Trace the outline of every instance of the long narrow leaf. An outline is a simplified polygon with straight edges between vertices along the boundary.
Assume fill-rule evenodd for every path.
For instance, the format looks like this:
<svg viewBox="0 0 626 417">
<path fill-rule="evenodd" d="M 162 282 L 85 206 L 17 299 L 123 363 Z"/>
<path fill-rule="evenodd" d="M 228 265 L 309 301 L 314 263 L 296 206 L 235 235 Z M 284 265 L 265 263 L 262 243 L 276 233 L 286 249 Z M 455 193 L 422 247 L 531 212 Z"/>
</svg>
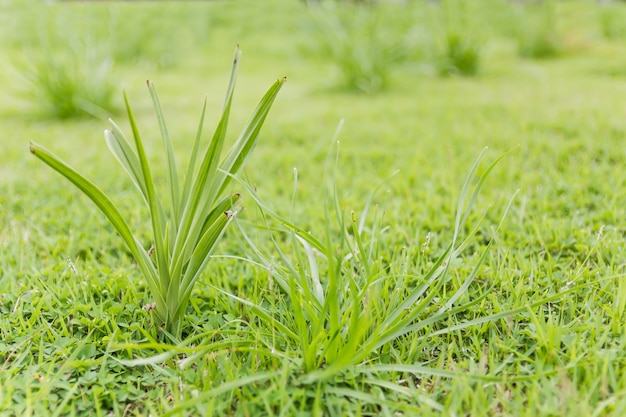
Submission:
<svg viewBox="0 0 626 417">
<path fill-rule="evenodd" d="M 296 235 L 296 238 L 299 242 L 304 248 L 306 254 L 309 267 L 310 271 L 310 276 L 313 292 L 313 294 L 321 306 L 325 302 L 324 298 L 324 294 L 319 275 L 319 272 L 316 259 L 311 246 L 303 239 Z"/>
<path fill-rule="evenodd" d="M 275 99 L 281 88 L 286 81 L 286 77 L 276 81 L 268 90 L 261 100 L 239 138 L 228 153 L 224 161 L 220 167 L 220 171 L 236 174 L 245 164 L 250 154 L 256 145 L 257 139 L 261 128 L 268 114 Z M 217 195 L 221 194 L 225 189 L 230 181 L 231 177 L 221 174 L 218 182 Z"/>
<path fill-rule="evenodd" d="M 119 128 L 111 119 L 112 130 L 105 130 L 104 134 L 106 143 L 114 156 L 126 171 L 147 204 L 148 204 L 148 195 L 145 182 L 139 161 L 136 154 Z"/>
<path fill-rule="evenodd" d="M 438 272 L 442 270 L 444 261 L 447 259 L 451 249 L 451 245 L 449 245 L 446 250 L 437 260 L 426 275 L 423 283 L 414 289 L 404 301 L 389 314 L 381 324 L 381 328 L 386 328 L 392 324 L 396 319 L 410 310 L 415 311 L 415 304 L 427 289 L 430 288 L 434 278 L 438 277 Z M 432 299 L 432 296 L 428 300 Z"/>
<path fill-rule="evenodd" d="M 187 205 L 195 171 L 195 166 L 199 153 L 199 148 L 205 116 L 207 104 L 207 100 L 205 96 L 202 110 L 193 145 L 192 150 L 190 154 L 188 167 L 185 175 L 183 192 L 181 200 L 181 210 Z M 180 219 L 178 221 L 180 224 Z"/>
<path fill-rule="evenodd" d="M 175 232 L 180 216 L 180 206 L 180 195 L 178 177 L 178 172 L 174 156 L 174 153 L 170 137 L 166 124 L 159 98 L 157 93 L 156 88 L 152 82 L 148 80 L 147 85 L 150 92 L 160 128 L 163 145 L 167 160 L 167 179 L 169 187 L 171 212 L 175 220 L 172 224 Z"/>
<path fill-rule="evenodd" d="M 196 246 L 185 272 L 179 285 L 180 291 L 179 300 L 182 300 L 176 310 L 173 310 L 175 317 L 180 316 L 181 318 L 184 313 L 183 309 L 190 296 L 196 281 L 208 262 L 212 253 L 228 225 L 236 215 L 237 211 L 230 210 L 223 213 L 204 234 Z"/>
<path fill-rule="evenodd" d="M 455 378 L 464 377 L 473 380 L 477 380 L 487 382 L 493 382 L 514 381 L 518 382 L 536 379 L 536 375 L 508 376 L 499 377 L 484 375 L 478 375 L 459 372 L 425 366 L 409 364 L 381 364 L 379 365 L 373 365 L 365 367 L 358 367 L 353 370 L 357 373 L 384 372 L 398 372 L 441 377 L 446 378 Z"/>
<path fill-rule="evenodd" d="M 201 229 L 201 236 L 205 234 L 206 232 L 214 223 L 221 215 L 229 210 L 233 211 L 241 199 L 240 194 L 233 194 L 228 196 L 215 205 L 211 211 L 205 218 L 204 223 Z"/>
<path fill-rule="evenodd" d="M 183 288 L 189 285 L 190 281 L 197 276 L 197 274 L 207 262 L 208 258 L 226 227 L 232 219 L 237 214 L 237 210 L 228 210 L 220 215 L 202 237 L 195 248 L 184 275 L 181 284 Z"/>
<path fill-rule="evenodd" d="M 220 384 L 218 387 L 200 393 L 195 397 L 179 403 L 161 416 L 165 417 L 183 415 L 192 407 L 198 404 L 206 404 L 208 400 L 230 391 L 256 382 L 266 380 L 278 376 L 279 372 L 271 372 L 269 373 L 261 373 Z"/>
<path fill-rule="evenodd" d="M 247 300 L 241 298 L 233 294 L 219 288 L 211 286 L 215 290 L 229 297 L 238 302 L 251 308 L 255 314 L 257 314 L 262 320 L 273 323 L 282 335 L 286 336 L 293 340 L 299 340 L 298 334 L 294 332 L 288 327 L 278 320 L 274 318 L 271 312 Z"/>
<path fill-rule="evenodd" d="M 155 298 L 155 302 L 161 311 L 165 311 L 165 300 L 160 296 L 158 274 L 144 249 L 139 243 L 132 233 L 127 223 L 114 205 L 110 200 L 101 190 L 88 180 L 77 172 L 55 155 L 44 148 L 34 143 L 30 143 L 30 152 L 56 171 L 65 177 L 85 194 L 100 210 L 104 214 L 120 235 L 140 267 Z"/>
<path fill-rule="evenodd" d="M 165 234 L 165 220 L 163 216 L 161 204 L 157 197 L 150 169 L 135 118 L 127 98 L 126 94 L 124 94 L 124 100 L 135 143 L 137 154 L 141 167 L 146 188 L 150 212 L 157 263 L 162 291 L 169 287 L 170 280 L 168 262 L 168 251 L 166 250 L 164 238 Z M 173 302 L 169 298 L 168 303 Z"/>
<path fill-rule="evenodd" d="M 237 48 L 235 54 L 234 62 L 226 95 L 225 105 L 218 125 L 202 161 L 201 166 L 195 180 L 192 185 L 190 195 L 182 214 L 180 226 L 174 249 L 173 270 L 179 271 L 186 259 L 190 256 L 194 246 L 200 235 L 200 227 L 203 220 L 202 210 L 207 200 L 207 190 L 213 188 L 210 182 L 207 186 L 207 181 L 214 179 L 222 149 L 226 133 L 235 85 L 241 51 Z"/>
<path fill-rule="evenodd" d="M 412 314 L 402 319 L 402 320 L 380 334 L 375 341 L 374 349 L 378 348 L 391 341 L 403 335 L 417 331 L 435 323 L 438 323 L 461 312 L 466 310 L 472 306 L 478 304 L 487 297 L 488 292 L 487 292 L 463 305 L 452 308 L 446 311 L 435 313 L 422 320 L 420 320 L 414 324 L 410 324 L 414 319 L 414 315 Z M 429 332 L 428 336 L 432 336 L 434 334 Z"/>
<path fill-rule="evenodd" d="M 482 151 L 472 167 L 469 174 L 468 174 L 462 187 L 458 203 L 455 222 L 455 227 L 452 242 L 453 247 L 455 246 L 457 238 L 461 228 L 462 224 L 465 222 L 466 216 L 469 211 L 469 207 L 465 210 L 465 202 L 467 198 L 472 180 L 474 179 L 476 172 L 487 150 L 486 146 Z"/>
<path fill-rule="evenodd" d="M 219 170 L 229 177 L 237 182 L 241 186 L 245 188 L 263 213 L 267 213 L 272 217 L 281 222 L 283 226 L 295 232 L 300 237 L 305 240 L 316 249 L 320 252 L 323 253 L 327 252 L 326 247 L 318 239 L 302 228 L 294 224 L 271 209 L 259 198 L 253 187 L 243 181 L 235 175 L 227 173 L 225 171 Z"/>
</svg>

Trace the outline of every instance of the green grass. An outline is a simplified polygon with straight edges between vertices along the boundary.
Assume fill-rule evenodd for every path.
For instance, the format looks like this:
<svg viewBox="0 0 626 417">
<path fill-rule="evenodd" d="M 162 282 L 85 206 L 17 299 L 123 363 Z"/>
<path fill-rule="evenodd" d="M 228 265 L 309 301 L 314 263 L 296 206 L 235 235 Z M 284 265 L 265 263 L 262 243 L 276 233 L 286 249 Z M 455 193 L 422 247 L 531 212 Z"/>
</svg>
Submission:
<svg viewBox="0 0 626 417">
<path fill-rule="evenodd" d="M 624 272 L 626 186 L 623 112 L 626 93 L 626 48 L 619 38 L 605 37 L 595 2 L 555 2 L 559 31 L 567 52 L 545 61 L 520 57 L 516 29 L 493 16 L 516 16 L 507 3 L 484 0 L 485 38 L 479 73 L 473 77 L 438 77 L 434 53 L 413 49 L 391 66 L 386 88 L 373 96 L 327 87 L 336 83 L 331 60 L 303 53 L 311 17 L 302 2 L 191 2 L 179 11 L 211 21 L 210 36 L 197 32 L 172 65 L 151 64 L 149 56 L 117 62 L 114 83 L 127 89 L 151 164 L 157 192 L 167 190 L 166 161 L 160 149 L 160 130 L 144 80 L 157 82 L 178 166 L 188 158 L 187 146 L 194 137 L 203 93 L 207 93 L 207 131 L 213 131 L 223 106 L 224 80 L 234 45 L 241 44 L 244 54 L 226 147 L 234 142 L 248 115 L 235 109 L 252 109 L 269 84 L 284 74 L 289 78 L 269 115 L 252 158 L 231 191 L 241 191 L 244 208 L 192 292 L 179 345 L 164 344 L 146 306 L 153 302 L 146 280 L 114 230 L 88 200 L 28 154 L 28 143 L 34 141 L 64 156 L 68 163 L 107 191 L 143 244 L 150 246 L 149 210 L 137 201 L 133 183 L 120 175 L 101 135 L 110 124 L 96 119 L 60 120 L 40 117 L 34 103 L 22 101 L 23 77 L 8 65 L 1 68 L 0 132 L 5 140 L 0 155 L 0 416 L 75 415 L 126 416 L 171 415 L 375 415 L 620 416 L 626 412 L 626 280 Z M 411 325 L 428 320 L 461 288 L 456 305 L 467 308 L 367 350 L 367 335 L 413 292 L 453 240 L 458 229 L 457 245 L 469 237 L 431 301 Z M 19 63 L 38 49 L 12 17 L 29 14 L 15 4 L 1 4 L 2 52 Z M 463 225 L 456 228 L 456 214 L 464 183 L 483 147 L 489 146 L 472 186 L 503 153 L 507 155 L 490 171 Z M 348 286 L 340 304 L 316 314 L 304 303 L 300 313 L 294 300 L 329 296 L 331 278 Z M 337 315 L 360 310 L 365 328 L 347 322 L 334 339 L 327 337 Z M 418 19 L 439 10 L 418 3 L 405 9 L 396 5 L 385 12 Z M 59 14 L 86 8 L 104 17 L 110 4 L 62 3 Z M 128 20 L 140 19 L 146 3 L 114 4 Z M 419 26 L 407 31 L 434 40 L 429 29 Z M 369 285 L 369 299 L 349 285 Z M 93 31 L 95 44 L 105 43 L 99 31 Z M 328 148 L 341 119 L 344 127 Z M 335 262 L 352 253 L 340 270 Z M 480 319 L 513 310 L 485 323 Z"/>
<path fill-rule="evenodd" d="M 556 9 L 556 2 L 550 0 L 540 3 L 525 5 L 520 8 L 518 17 L 519 21 L 517 31 L 519 54 L 524 57 L 541 59 L 546 58 L 550 58 L 562 53 L 563 46 L 559 26 L 559 21 Z"/>
<path fill-rule="evenodd" d="M 180 340 L 183 320 L 193 288 L 223 235 L 226 228 L 241 210 L 239 193 L 222 196 L 232 179 L 245 164 L 254 148 L 264 121 L 285 79 L 277 80 L 262 98 L 245 128 L 226 156 L 221 157 L 227 129 L 241 54 L 237 46 L 223 111 L 216 129 L 204 154 L 200 147 L 206 108 L 205 102 L 184 177 L 180 178 L 166 120 L 154 85 L 151 81 L 147 82 L 161 133 L 164 154 L 167 161 L 167 174 L 168 204 L 157 194 L 150 165 L 147 160 L 144 143 L 126 95 L 124 99 L 133 137 L 134 148 L 117 124 L 111 120 L 112 127 L 104 132 L 105 141 L 112 153 L 127 173 L 149 210 L 152 227 L 151 247 L 145 248 L 137 235 L 132 232 L 126 220 L 114 203 L 93 183 L 45 148 L 31 141 L 30 152 L 67 179 L 84 193 L 100 209 L 121 236 L 147 281 L 153 300 L 152 308 L 157 327 L 163 325 L 163 331 L 173 343 Z"/>
<path fill-rule="evenodd" d="M 337 84 L 349 90 L 365 93 L 374 93 L 385 89 L 388 85 L 391 70 L 396 62 L 400 61 L 407 52 L 407 27 L 397 20 L 397 13 L 389 13 L 389 7 L 379 7 L 372 5 L 356 4 L 338 8 L 334 3 L 320 5 L 310 6 L 311 16 L 311 27 L 306 50 L 324 59 L 330 60 L 338 71 Z"/>
<path fill-rule="evenodd" d="M 610 3 L 605 5 L 605 7 L 600 8 L 598 15 L 601 31 L 604 36 L 610 39 L 623 39 L 626 35 L 626 9 L 623 5 Z"/>
<path fill-rule="evenodd" d="M 438 72 L 443 76 L 459 75 L 464 76 L 472 76 L 479 73 L 485 41 L 485 35 L 481 33 L 480 24 L 491 19 L 477 17 L 485 13 L 482 8 L 477 9 L 463 2 L 452 0 L 442 1 L 440 14 L 441 26 L 438 43 L 437 62 Z"/>
</svg>

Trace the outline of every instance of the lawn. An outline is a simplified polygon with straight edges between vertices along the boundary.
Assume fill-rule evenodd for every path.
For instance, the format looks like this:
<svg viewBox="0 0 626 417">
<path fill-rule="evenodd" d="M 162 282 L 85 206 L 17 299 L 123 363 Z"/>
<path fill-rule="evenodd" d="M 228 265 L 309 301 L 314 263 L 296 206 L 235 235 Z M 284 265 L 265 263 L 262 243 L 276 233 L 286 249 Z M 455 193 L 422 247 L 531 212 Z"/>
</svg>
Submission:
<svg viewBox="0 0 626 417">
<path fill-rule="evenodd" d="M 0 3 L 0 135 L 0 416 L 250 416 L 437 415 L 464 416 L 626 416 L 626 169 L 626 4 L 585 1 L 547 1 L 541 6 L 499 0 L 390 3 L 360 7 L 327 3 L 320 8 L 294 0 L 187 2 L 47 2 L 32 0 Z M 156 85 L 170 133 L 175 159 L 182 173 L 192 149 L 205 96 L 207 104 L 202 146 L 206 148 L 221 116 L 236 44 L 243 50 L 224 148 L 232 145 L 262 96 L 275 81 L 286 77 L 247 164 L 231 181 L 225 192 L 241 193 L 243 211 L 233 219 L 194 288 L 179 333 L 170 334 L 151 306 L 155 300 L 148 280 L 115 228 L 86 196 L 29 152 L 30 141 L 45 146 L 95 183 L 113 200 L 146 252 L 153 244 L 150 210 L 107 147 L 102 131 L 110 128 L 109 116 L 132 138 L 122 92 L 126 92 L 142 134 L 156 192 L 167 195 L 167 164 L 146 79 Z"/>
</svg>

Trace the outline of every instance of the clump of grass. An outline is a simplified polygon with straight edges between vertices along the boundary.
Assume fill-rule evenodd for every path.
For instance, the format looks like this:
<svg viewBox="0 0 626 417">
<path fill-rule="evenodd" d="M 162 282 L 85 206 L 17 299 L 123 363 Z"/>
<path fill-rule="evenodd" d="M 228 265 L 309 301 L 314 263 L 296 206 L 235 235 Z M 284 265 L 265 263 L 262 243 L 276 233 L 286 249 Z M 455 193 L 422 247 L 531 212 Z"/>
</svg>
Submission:
<svg viewBox="0 0 626 417">
<path fill-rule="evenodd" d="M 116 62 L 133 64 L 144 63 L 162 68 L 170 68 L 175 67 L 180 58 L 190 45 L 198 44 L 208 37 L 211 24 L 210 15 L 205 4 L 201 2 L 186 5 L 162 3 L 134 5 L 130 4 L 107 5 L 107 20 L 108 28 L 104 28 L 103 32 L 107 35 L 104 40 L 109 46 L 110 53 Z M 169 19 L 160 19 L 162 15 L 167 15 Z M 132 19 L 127 18 L 131 15 Z"/>
<path fill-rule="evenodd" d="M 24 74 L 30 83 L 30 94 L 35 104 L 46 114 L 54 118 L 63 119 L 90 117 L 99 117 L 104 118 L 116 109 L 113 98 L 116 85 L 113 80 L 113 64 L 112 60 L 97 52 L 97 48 L 93 45 L 78 44 L 77 48 L 68 48 L 62 53 L 54 52 L 43 47 L 39 53 L 32 55 L 30 62 L 26 66 Z"/>
<path fill-rule="evenodd" d="M 329 186 L 329 208 L 326 214 L 328 229 L 320 236 L 313 235 L 272 211 L 255 196 L 264 216 L 278 220 L 283 227 L 279 234 L 270 234 L 280 261 L 275 261 L 249 239 L 255 261 L 266 268 L 284 296 L 277 296 L 280 307 L 270 309 L 231 294 L 226 294 L 248 306 L 271 330 L 260 332 L 272 335 L 266 343 L 274 349 L 281 347 L 298 352 L 296 360 L 303 372 L 300 383 L 316 383 L 330 379 L 367 360 L 397 339 L 414 332 L 423 332 L 425 336 L 431 337 L 499 318 L 512 312 L 506 312 L 463 322 L 455 326 L 444 325 L 452 318 L 469 309 L 487 295 L 488 290 L 475 300 L 467 300 L 467 292 L 474 281 L 487 254 L 490 243 L 484 250 L 468 276 L 456 289 L 449 287 L 450 275 L 456 261 L 478 231 L 479 225 L 474 226 L 465 238 L 461 240 L 461 230 L 467 230 L 469 214 L 486 177 L 498 161 L 485 168 L 477 180 L 480 157 L 467 177 L 460 196 L 452 240 L 440 256 L 427 267 L 424 276 L 417 276 L 406 270 L 389 272 L 380 254 L 379 245 L 385 232 L 384 213 L 375 210 L 373 222 L 368 226 L 366 219 L 372 207 L 370 198 L 361 217 L 352 212 L 347 218 L 342 211 L 332 181 Z M 406 286 L 407 280 L 416 283 L 404 292 L 398 292 L 393 289 Z M 289 252 L 277 242 L 292 242 Z"/>
<path fill-rule="evenodd" d="M 608 39 L 617 39 L 626 38 L 626 7 L 622 4 L 606 4 L 601 7 L 599 13 L 599 21 L 602 34 Z"/>
<path fill-rule="evenodd" d="M 452 1 L 446 1 L 441 5 L 443 16 L 440 29 L 441 33 L 436 56 L 436 64 L 439 74 L 445 76 L 455 75 L 468 76 L 474 76 L 479 72 L 484 41 L 467 9 L 465 4 Z"/>
<path fill-rule="evenodd" d="M 558 32 L 556 8 L 555 2 L 548 0 L 535 4 L 530 4 L 521 6 L 518 16 L 518 23 L 517 38 L 519 55 L 523 57 L 541 59 L 554 57 L 560 54 L 563 48 L 560 34 Z"/>
<path fill-rule="evenodd" d="M 115 69 L 121 64 L 146 64 L 162 68 L 174 66 L 187 46 L 196 44 L 206 39 L 209 25 L 209 16 L 205 5 L 171 6 L 161 4 L 157 6 L 132 4 L 100 5 L 94 4 L 87 7 L 68 8 L 58 4 L 40 4 L 28 1 L 20 5 L 16 28 L 7 36 L 19 45 L 24 54 L 17 62 L 25 61 L 17 68 L 29 81 L 29 97 L 36 106 L 52 118 L 64 119 L 94 116 L 106 119 L 117 107 L 114 102 L 115 82 Z M 164 21 L 157 18 L 165 13 L 172 18 Z M 179 21 L 185 21 L 186 25 L 182 27 Z"/>
<path fill-rule="evenodd" d="M 330 7 L 311 7 L 312 16 L 316 25 L 313 49 L 317 50 L 321 56 L 329 57 L 339 73 L 340 84 L 349 90 L 367 93 L 371 93 L 387 89 L 390 73 L 393 67 L 406 53 L 404 46 L 404 36 L 391 29 L 395 27 L 393 19 L 386 19 L 386 14 L 374 5 L 354 4 L 349 5 Z"/>
<path fill-rule="evenodd" d="M 443 39 L 443 51 L 439 59 L 438 65 L 440 74 L 446 76 L 454 75 L 471 76 L 475 75 L 479 72 L 480 66 L 482 48 L 480 43 L 469 34 L 458 31 L 453 28 L 449 28 L 446 32 Z"/>
<path fill-rule="evenodd" d="M 116 206 L 99 188 L 46 149 L 34 143 L 29 147 L 32 153 L 70 181 L 92 200 L 120 234 L 145 278 L 154 301 L 154 315 L 158 323 L 164 325 L 164 330 L 174 341 L 181 337 L 183 320 L 192 290 L 231 220 L 241 211 L 239 193 L 221 197 L 231 180 L 231 175 L 241 169 L 255 146 L 260 130 L 285 79 L 277 80 L 263 97 L 246 126 L 233 146 L 220 161 L 228 124 L 240 55 L 237 48 L 223 111 L 218 125 L 197 169 L 196 164 L 201 155 L 200 141 L 206 107 L 205 103 L 183 183 L 180 182 L 171 141 L 154 84 L 148 82 L 161 133 L 167 163 L 166 172 L 169 195 L 164 199 L 157 195 L 152 173 L 135 118 L 126 96 L 124 98 L 135 144 L 133 148 L 118 125 L 111 121 L 112 129 L 104 131 L 107 145 L 130 177 L 149 210 L 154 242 L 152 248 L 144 248 Z"/>
<path fill-rule="evenodd" d="M 99 38 L 100 28 L 94 14 L 90 13 L 71 15 L 69 11 L 54 4 L 38 5 L 27 1 L 22 7 L 19 25 L 18 35 L 24 39 L 23 56 L 15 60 L 17 68 L 28 82 L 27 94 L 36 107 L 45 114 L 58 119 L 80 118 L 94 116 L 106 119 L 115 109 L 114 96 L 115 89 L 114 60 L 109 54 L 108 45 Z"/>
</svg>

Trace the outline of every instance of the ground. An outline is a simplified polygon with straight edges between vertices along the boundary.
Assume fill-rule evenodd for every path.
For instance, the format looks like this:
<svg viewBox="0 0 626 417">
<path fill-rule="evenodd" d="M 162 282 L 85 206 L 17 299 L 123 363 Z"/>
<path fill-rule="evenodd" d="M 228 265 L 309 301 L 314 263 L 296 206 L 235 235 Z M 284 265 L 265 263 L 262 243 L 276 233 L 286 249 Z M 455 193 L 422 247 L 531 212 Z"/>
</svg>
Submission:
<svg viewBox="0 0 626 417">
<path fill-rule="evenodd" d="M 462 7 L 462 3 L 387 5 L 371 9 L 311 9 L 295 1 L 110 4 L 17 2 L 0 5 L 0 50 L 5 59 L 0 86 L 0 323 L 0 415 L 367 415 L 620 416 L 626 412 L 625 336 L 626 289 L 624 245 L 625 190 L 626 29 L 613 17 L 623 15 L 625 5 L 577 1 L 549 2 L 545 9 L 525 9 L 505 1 L 486 0 Z M 180 165 L 188 158 L 205 94 L 208 100 L 205 143 L 218 122 L 236 44 L 243 52 L 227 140 L 232 143 L 265 90 L 279 77 L 288 77 L 241 178 L 270 209 L 320 240 L 322 248 L 300 243 L 277 218 L 264 218 L 252 192 L 239 182 L 231 188 L 242 193 L 245 210 L 225 236 L 193 294 L 180 343 L 165 340 L 144 307 L 153 302 L 144 279 L 115 231 L 87 197 L 27 152 L 30 140 L 46 146 L 92 180 L 115 201 L 148 248 L 151 242 L 147 208 L 108 150 L 102 136 L 109 115 L 130 135 L 121 93 L 124 88 L 135 111 L 152 164 L 164 164 L 159 133 L 145 79 L 156 84 Z M 85 87 L 64 87 L 48 102 L 45 91 L 59 79 L 80 78 L 82 70 L 103 89 L 110 82 L 112 97 L 91 115 L 58 113 L 53 104 Z M 376 336 L 393 310 L 415 294 L 458 231 L 463 250 L 414 302 L 398 310 L 401 316 L 417 312 L 398 335 L 377 345 Z M 317 266 L 325 299 L 335 300 L 341 323 L 334 322 L 332 305 L 317 317 L 306 310 L 315 295 L 280 290 L 279 278 L 314 286 Z M 476 51 L 477 73 L 467 75 L 446 47 L 450 32 L 458 30 Z M 457 206 L 473 164 L 488 147 L 470 186 L 483 182 L 464 223 L 456 226 Z M 527 51 L 531 33 L 555 49 L 546 55 Z M 355 85 L 349 76 L 372 63 L 382 68 L 365 73 Z M 347 21 L 333 18 L 361 15 L 357 30 Z M 164 171 L 155 170 L 157 189 L 164 190 Z M 367 27 L 382 35 L 374 40 L 358 31 Z M 50 78 L 31 81 L 43 65 Z M 78 61 L 76 74 L 57 66 Z M 344 259 L 344 268 L 333 270 L 332 259 Z M 445 306 L 458 289 L 458 300 Z M 342 284 L 333 296 L 333 281 Z"/>
</svg>

